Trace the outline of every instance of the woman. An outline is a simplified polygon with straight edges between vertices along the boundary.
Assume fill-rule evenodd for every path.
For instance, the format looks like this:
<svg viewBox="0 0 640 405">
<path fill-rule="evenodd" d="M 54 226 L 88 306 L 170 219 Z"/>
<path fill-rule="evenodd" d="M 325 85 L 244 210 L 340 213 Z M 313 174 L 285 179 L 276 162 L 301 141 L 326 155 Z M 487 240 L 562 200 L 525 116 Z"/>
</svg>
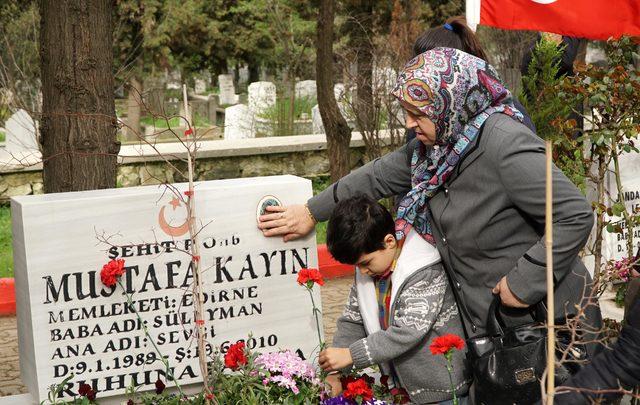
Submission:
<svg viewBox="0 0 640 405">
<path fill-rule="evenodd" d="M 488 310 L 495 293 L 519 322 L 531 322 L 519 308 L 527 308 L 546 297 L 545 249 L 543 235 L 545 216 L 545 155 L 543 142 L 521 123 L 522 115 L 513 105 L 511 95 L 499 81 L 495 70 L 483 60 L 451 48 L 437 48 L 418 56 L 408 63 L 399 76 L 393 95 L 399 99 L 406 111 L 406 127 L 416 129 L 416 139 L 403 147 L 356 170 L 308 201 L 308 206 L 270 207 L 271 214 L 260 217 L 259 226 L 265 236 L 283 235 L 285 242 L 307 234 L 314 229 L 314 219 L 325 221 L 338 200 L 363 192 L 375 198 L 406 193 L 398 211 L 398 231 L 403 234 L 411 226 L 427 240 L 436 243 L 444 261 L 455 274 L 454 284 L 462 297 L 462 315 L 471 337 L 484 333 Z M 556 318 L 571 316 L 581 302 L 586 281 L 591 281 L 587 271 L 577 255 L 587 239 L 593 224 L 592 209 L 579 191 L 555 166 L 553 172 L 553 246 L 556 307 Z M 589 309 L 588 320 L 596 329 L 601 325 L 598 307 Z"/>
<path fill-rule="evenodd" d="M 443 47 L 458 49 L 475 56 L 488 62 L 489 60 L 481 45 L 479 40 L 476 35 L 469 27 L 464 16 L 455 16 L 446 20 L 444 25 L 434 27 L 422 33 L 416 40 L 414 44 L 414 57 L 434 48 Z M 536 129 L 528 113 L 519 101 L 514 97 L 512 101 L 514 105 L 523 115 L 523 124 L 527 126 L 531 131 L 535 133 Z M 407 137 L 409 141 L 413 136 L 410 132 Z"/>
</svg>

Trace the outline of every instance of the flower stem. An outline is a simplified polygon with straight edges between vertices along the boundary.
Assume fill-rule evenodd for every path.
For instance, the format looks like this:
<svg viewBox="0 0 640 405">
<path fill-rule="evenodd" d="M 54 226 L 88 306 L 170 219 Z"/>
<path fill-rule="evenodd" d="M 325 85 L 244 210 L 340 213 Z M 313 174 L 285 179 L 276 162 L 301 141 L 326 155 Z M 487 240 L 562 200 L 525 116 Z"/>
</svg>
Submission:
<svg viewBox="0 0 640 405">
<path fill-rule="evenodd" d="M 132 298 L 131 300 L 131 295 L 125 292 L 125 295 L 127 299 L 127 302 L 130 308 L 135 314 L 139 322 L 143 327 L 144 334 L 149 340 L 164 366 L 165 366 L 166 374 L 175 384 L 180 394 L 181 398 L 185 396 L 177 380 L 170 369 L 169 361 L 165 358 L 156 344 L 154 339 L 150 335 L 146 325 L 140 316 L 137 310 L 134 308 Z M 125 291 L 126 291 L 120 280 L 118 278 L 118 285 Z"/>
<path fill-rule="evenodd" d="M 316 327 L 319 341 L 319 346 L 320 346 L 319 350 L 322 351 L 324 348 L 324 343 L 322 340 L 322 335 L 320 329 L 319 319 L 318 314 L 320 312 L 318 308 L 317 310 L 313 296 L 312 288 L 305 286 L 305 287 L 309 293 L 311 299 L 313 310 L 314 315 L 316 323 Z"/>
<path fill-rule="evenodd" d="M 445 355 L 445 356 L 447 363 L 447 369 L 449 377 L 450 382 L 450 386 L 452 390 L 453 396 L 453 405 L 457 405 L 459 404 L 458 399 L 456 393 L 456 389 L 453 382 L 452 376 L 453 368 L 451 359 L 453 353 L 453 349 L 450 349 Z"/>
</svg>

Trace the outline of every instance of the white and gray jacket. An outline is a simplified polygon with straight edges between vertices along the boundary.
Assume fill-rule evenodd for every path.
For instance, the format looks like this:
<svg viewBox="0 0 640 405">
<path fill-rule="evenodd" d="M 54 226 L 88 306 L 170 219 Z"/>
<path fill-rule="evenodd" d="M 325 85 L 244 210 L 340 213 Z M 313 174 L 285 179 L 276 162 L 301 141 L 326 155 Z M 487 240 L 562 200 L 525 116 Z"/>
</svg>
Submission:
<svg viewBox="0 0 640 405">
<path fill-rule="evenodd" d="M 333 342 L 334 347 L 349 348 L 356 370 L 378 363 L 386 374 L 390 367 L 397 384 L 406 389 L 413 403 L 421 404 L 448 400 L 453 397 L 444 355 L 432 355 L 428 347 L 434 338 L 450 333 L 464 336 L 456 304 L 444 270 L 440 262 L 418 268 L 398 268 L 392 275 L 392 288 L 389 327 L 382 331 L 379 326 L 377 302 L 375 304 L 375 286 L 372 278 L 356 272 L 356 280 L 352 287 L 343 313 L 337 322 L 337 329 Z M 469 380 L 465 368 L 465 351 L 455 351 L 453 358 L 453 380 L 458 396 L 467 393 Z"/>
</svg>

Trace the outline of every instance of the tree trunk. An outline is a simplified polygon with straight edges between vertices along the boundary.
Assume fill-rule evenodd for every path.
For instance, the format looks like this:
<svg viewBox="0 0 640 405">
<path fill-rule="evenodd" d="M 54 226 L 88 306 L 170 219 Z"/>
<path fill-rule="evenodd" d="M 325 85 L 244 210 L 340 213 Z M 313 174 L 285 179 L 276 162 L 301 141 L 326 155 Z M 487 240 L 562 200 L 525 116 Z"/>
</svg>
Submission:
<svg viewBox="0 0 640 405">
<path fill-rule="evenodd" d="M 120 145 L 116 137 L 116 119 L 115 115 L 112 41 L 112 12 L 113 2 L 109 0 L 40 0 L 41 27 L 40 48 L 43 103 L 41 130 L 43 145 L 43 165 L 44 189 L 46 193 L 107 188 L 116 187 L 117 155 Z"/>
<path fill-rule="evenodd" d="M 142 139 L 141 127 L 140 122 L 141 117 L 142 95 L 143 87 L 141 79 L 134 75 L 130 80 L 127 99 L 127 126 L 124 130 L 125 139 L 129 141 L 137 141 Z"/>
<path fill-rule="evenodd" d="M 326 135 L 331 177 L 334 182 L 350 172 L 349 156 L 350 152 L 349 148 L 351 137 L 351 131 L 345 119 L 340 112 L 333 90 L 333 34 L 334 8 L 334 0 L 320 0 L 317 24 L 316 53 L 316 72 L 318 105 Z"/>
<path fill-rule="evenodd" d="M 357 70 L 357 89 L 356 112 L 359 116 L 358 122 L 362 125 L 361 132 L 372 132 L 375 128 L 374 115 L 373 86 L 372 88 L 373 74 L 373 56 L 371 50 L 373 46 L 370 42 L 366 35 L 363 34 L 359 41 L 360 41 L 356 56 Z"/>
<path fill-rule="evenodd" d="M 352 24 L 352 45 L 356 52 L 356 62 L 357 66 L 356 81 L 357 85 L 356 102 L 356 111 L 361 132 L 371 132 L 375 130 L 375 123 L 374 112 L 375 108 L 373 98 L 373 53 L 374 45 L 372 42 L 373 35 L 372 28 L 373 8 L 373 1 L 366 1 L 360 3 L 354 16 L 356 24 Z"/>
</svg>

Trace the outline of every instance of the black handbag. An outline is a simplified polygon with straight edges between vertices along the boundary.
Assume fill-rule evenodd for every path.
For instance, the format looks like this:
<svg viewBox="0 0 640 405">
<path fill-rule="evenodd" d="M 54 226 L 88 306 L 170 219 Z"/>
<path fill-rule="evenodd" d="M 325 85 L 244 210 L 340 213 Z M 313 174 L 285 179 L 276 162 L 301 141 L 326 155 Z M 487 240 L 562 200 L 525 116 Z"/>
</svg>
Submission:
<svg viewBox="0 0 640 405">
<path fill-rule="evenodd" d="M 532 312 L 533 322 L 506 328 L 500 313 L 500 299 L 497 295 L 490 306 L 486 328 L 486 335 L 467 339 L 469 365 L 474 377 L 475 383 L 474 403 L 478 405 L 531 404 L 541 399 L 541 379 L 546 367 L 547 330 L 544 321 L 546 317 L 546 309 L 542 303 L 537 304 Z M 564 365 L 556 366 L 556 385 L 561 384 L 575 371 Z M 586 360 L 586 351 L 580 345 L 571 351 L 571 364 Z M 564 337 L 559 335 L 558 348 L 566 347 Z"/>
</svg>

